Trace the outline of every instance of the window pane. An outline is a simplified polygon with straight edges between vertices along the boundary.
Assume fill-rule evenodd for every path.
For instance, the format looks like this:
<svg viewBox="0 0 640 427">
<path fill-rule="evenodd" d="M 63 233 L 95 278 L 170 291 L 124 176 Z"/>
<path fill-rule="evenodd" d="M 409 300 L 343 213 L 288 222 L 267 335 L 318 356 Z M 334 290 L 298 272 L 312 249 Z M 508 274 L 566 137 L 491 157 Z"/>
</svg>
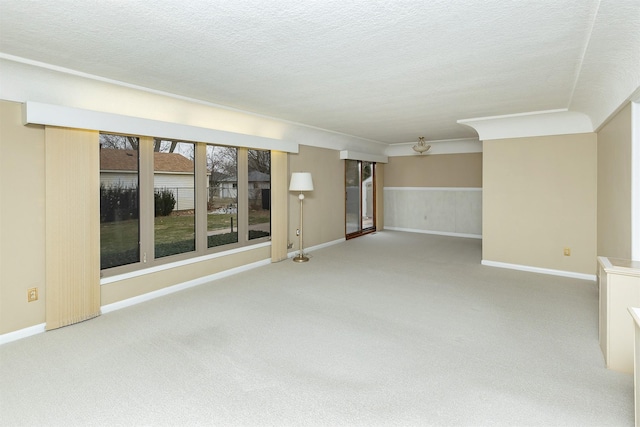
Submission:
<svg viewBox="0 0 640 427">
<path fill-rule="evenodd" d="M 361 166 L 362 168 L 362 179 L 361 196 L 362 228 L 363 230 L 371 228 L 374 226 L 374 192 L 373 188 L 374 172 L 374 163 L 363 161 Z"/>
<path fill-rule="evenodd" d="M 221 147 L 208 144 L 206 149 L 208 194 L 207 205 L 207 248 L 238 242 L 237 217 L 238 202 L 237 173 L 237 149 L 232 147 Z"/>
<path fill-rule="evenodd" d="M 194 185 L 195 181 L 194 168 L 195 144 L 191 143 L 165 140 L 156 140 L 154 144 L 154 182 L 155 204 L 155 224 L 154 228 L 155 258 L 188 252 L 195 250 L 195 192 Z"/>
<path fill-rule="evenodd" d="M 139 239 L 139 165 L 138 138 L 116 135 L 100 134 L 100 225 L 101 269 L 106 269 L 138 262 L 140 258 Z"/>
<path fill-rule="evenodd" d="M 248 150 L 248 186 L 249 228 L 249 240 L 265 237 L 270 235 L 270 151 L 256 150 Z"/>
<path fill-rule="evenodd" d="M 375 231 L 375 190 L 374 185 L 375 163 L 371 162 L 355 160 L 346 160 L 345 165 L 346 207 L 346 233 L 348 238 L 367 232 Z"/>
<path fill-rule="evenodd" d="M 358 161 L 354 160 L 345 160 L 346 172 L 346 233 L 348 234 L 360 231 L 360 166 Z"/>
</svg>

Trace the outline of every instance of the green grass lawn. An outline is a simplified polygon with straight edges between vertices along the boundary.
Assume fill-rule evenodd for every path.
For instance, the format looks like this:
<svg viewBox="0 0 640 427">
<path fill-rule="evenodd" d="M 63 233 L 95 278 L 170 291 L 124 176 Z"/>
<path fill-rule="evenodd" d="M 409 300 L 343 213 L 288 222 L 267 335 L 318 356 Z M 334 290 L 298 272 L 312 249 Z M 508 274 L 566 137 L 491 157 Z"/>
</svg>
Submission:
<svg viewBox="0 0 640 427">
<path fill-rule="evenodd" d="M 114 265 L 121 265 L 129 262 L 115 261 L 116 259 L 122 259 L 137 260 L 138 236 L 138 220 L 127 220 L 117 222 L 101 223 L 101 246 L 102 268 Z M 194 215 L 183 215 L 178 214 L 162 217 L 155 217 L 154 236 L 157 256 L 164 256 L 194 250 L 194 237 L 195 219 Z M 237 234 L 231 235 L 231 223 L 233 219 L 233 231 L 237 233 L 237 214 L 207 214 L 207 227 L 209 231 L 222 230 L 228 230 L 228 233 L 223 233 L 218 236 L 209 236 L 209 247 L 236 242 Z M 270 219 L 270 211 L 266 210 L 249 211 L 249 225 L 268 223 Z M 262 236 L 252 233 L 255 238 Z M 114 261 L 106 261 L 111 257 Z"/>
</svg>

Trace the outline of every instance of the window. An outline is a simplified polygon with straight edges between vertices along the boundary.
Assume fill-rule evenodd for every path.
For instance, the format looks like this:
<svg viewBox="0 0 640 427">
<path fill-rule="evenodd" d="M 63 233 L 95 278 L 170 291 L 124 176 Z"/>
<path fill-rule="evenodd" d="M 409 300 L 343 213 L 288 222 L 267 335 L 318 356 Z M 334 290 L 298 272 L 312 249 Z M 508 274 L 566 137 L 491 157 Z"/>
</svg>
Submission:
<svg viewBox="0 0 640 427">
<path fill-rule="evenodd" d="M 173 261 L 194 257 L 270 239 L 270 152 L 194 142 L 150 137 L 100 134 L 101 151 L 100 193 L 101 211 L 101 275 L 114 275 Z"/>
<path fill-rule="evenodd" d="M 270 235 L 270 151 L 258 150 L 248 150 L 248 176 L 249 232 L 248 236 L 249 240 L 261 238 Z"/>
<path fill-rule="evenodd" d="M 100 219 L 101 270 L 139 262 L 140 254 L 139 235 L 140 231 L 139 216 L 139 150 L 139 139 L 135 137 L 102 134 L 100 138 Z"/>
<path fill-rule="evenodd" d="M 195 251 L 195 169 L 194 165 L 195 153 L 195 143 L 161 140 L 156 140 L 154 144 L 154 208 L 155 213 L 154 230 L 154 246 L 156 258 Z"/>
<path fill-rule="evenodd" d="M 238 189 L 237 185 L 238 169 L 237 159 L 238 155 L 238 149 L 233 147 L 223 147 L 211 145 L 206 146 L 207 176 L 207 248 L 238 242 Z"/>
</svg>

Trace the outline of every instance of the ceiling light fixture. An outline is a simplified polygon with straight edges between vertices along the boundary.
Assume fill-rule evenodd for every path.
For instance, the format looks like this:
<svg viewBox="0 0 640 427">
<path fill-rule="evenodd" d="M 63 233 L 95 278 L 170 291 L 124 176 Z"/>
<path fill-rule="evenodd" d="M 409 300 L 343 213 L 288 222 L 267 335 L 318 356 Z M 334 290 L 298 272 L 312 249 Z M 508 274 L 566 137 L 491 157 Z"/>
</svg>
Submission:
<svg viewBox="0 0 640 427">
<path fill-rule="evenodd" d="M 428 151 L 431 147 L 430 145 L 427 145 L 424 137 L 419 137 L 418 139 L 418 143 L 412 147 L 414 151 L 418 152 L 418 153 L 422 154 Z"/>
</svg>

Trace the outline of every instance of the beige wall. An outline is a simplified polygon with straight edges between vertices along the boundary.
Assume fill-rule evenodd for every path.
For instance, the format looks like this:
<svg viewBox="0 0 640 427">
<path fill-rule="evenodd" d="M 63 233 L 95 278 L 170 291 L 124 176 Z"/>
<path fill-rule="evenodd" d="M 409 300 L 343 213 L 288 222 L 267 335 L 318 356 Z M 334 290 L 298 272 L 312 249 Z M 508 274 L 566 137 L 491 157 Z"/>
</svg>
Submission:
<svg viewBox="0 0 640 427">
<path fill-rule="evenodd" d="M 596 133 L 483 141 L 483 260 L 592 275 L 596 274 L 596 238 L 597 154 Z M 571 248 L 571 256 L 563 256 L 564 247 Z"/>
<path fill-rule="evenodd" d="M 45 215 L 47 198 L 45 180 L 45 129 L 39 126 L 23 126 L 22 121 L 21 103 L 0 101 L 0 200 L 0 315 L 0 335 L 45 323 L 45 302 L 47 294 L 45 263 Z M 102 306 L 234 268 L 267 260 L 271 257 L 269 245 L 195 262 L 104 284 L 100 287 L 100 302 Z M 27 290 L 33 287 L 39 288 L 39 301 L 27 303 Z"/>
<path fill-rule="evenodd" d="M 175 285 L 184 283 L 221 272 L 230 269 L 261 261 L 270 258 L 270 247 L 263 247 L 235 254 L 184 265 L 107 284 L 101 285 L 101 305 L 107 305 Z"/>
<path fill-rule="evenodd" d="M 631 259 L 631 189 L 632 175 L 631 168 L 632 124 L 631 103 L 610 120 L 598 133 L 598 234 L 597 254 L 602 256 L 627 259 Z"/>
<path fill-rule="evenodd" d="M 389 163 L 385 165 L 384 187 L 482 187 L 482 153 L 467 153 L 465 154 L 421 155 L 394 157 L 389 157 Z"/>
<path fill-rule="evenodd" d="M 44 127 L 22 126 L 21 104 L 4 101 L 0 101 L 0 274 L 0 335 L 45 322 L 45 172 Z M 33 287 L 39 288 L 39 300 L 31 303 L 27 303 L 27 290 Z"/>
<path fill-rule="evenodd" d="M 596 135 L 592 134 L 488 141 L 484 142 L 484 153 L 428 156 L 393 157 L 378 176 L 378 214 L 381 221 L 383 204 L 381 186 L 483 187 L 483 259 L 495 261 L 591 274 L 595 273 L 596 237 L 596 209 L 603 209 L 601 230 L 619 221 L 615 209 L 602 205 L 596 206 L 596 188 L 605 186 L 615 172 L 626 179 L 619 166 L 628 155 L 619 152 L 618 140 L 628 141 L 630 115 L 626 108 L 599 133 L 600 145 L 596 145 Z M 45 154 L 43 127 L 21 125 L 21 104 L 2 101 L 0 107 L 0 271 L 0 335 L 45 322 L 45 281 Z M 305 199 L 305 248 L 344 238 L 344 164 L 336 150 L 301 145 L 299 154 L 289 154 L 288 176 L 295 171 L 308 171 L 313 173 L 315 188 Z M 101 286 L 101 304 L 106 305 L 162 288 L 269 258 L 271 249 L 264 247 L 107 284 Z M 288 239 L 297 249 L 295 230 L 298 226 L 299 210 L 297 195 L 288 193 Z M 39 287 L 40 300 L 27 304 L 27 288 Z M 572 257 L 563 257 L 563 247 L 572 247 Z M 596 163 L 597 152 L 603 157 Z M 601 178 L 597 180 L 597 167 Z"/>
<path fill-rule="evenodd" d="M 305 193 L 303 227 L 303 246 L 306 248 L 344 238 L 345 234 L 345 218 L 344 161 L 339 159 L 339 151 L 335 150 L 300 145 L 299 154 L 289 154 L 289 179 L 292 172 L 311 172 L 314 185 L 314 191 Z M 300 216 L 298 195 L 294 193 L 289 193 L 289 242 L 293 243 L 293 250 L 298 250 L 299 240 L 295 233 L 299 225 Z"/>
<path fill-rule="evenodd" d="M 0 102 L 0 162 L 0 192 L 3 202 L 0 206 L 0 231 L 2 235 L 0 242 L 0 334 L 11 332 L 45 322 L 45 297 L 46 293 L 45 274 L 45 162 L 44 127 L 23 126 L 20 103 Z M 290 171 L 309 171 L 313 174 L 315 189 L 305 198 L 305 248 L 344 238 L 344 162 L 339 159 L 339 151 L 305 146 L 300 146 L 300 154 L 290 155 Z M 238 253 L 106 283 L 101 286 L 101 305 L 110 304 L 237 267 L 266 260 L 270 257 L 270 247 L 261 247 Z M 289 194 L 289 240 L 297 246 L 295 234 L 299 216 L 297 195 Z M 39 287 L 40 297 L 38 302 L 27 303 L 27 288 Z"/>
</svg>

